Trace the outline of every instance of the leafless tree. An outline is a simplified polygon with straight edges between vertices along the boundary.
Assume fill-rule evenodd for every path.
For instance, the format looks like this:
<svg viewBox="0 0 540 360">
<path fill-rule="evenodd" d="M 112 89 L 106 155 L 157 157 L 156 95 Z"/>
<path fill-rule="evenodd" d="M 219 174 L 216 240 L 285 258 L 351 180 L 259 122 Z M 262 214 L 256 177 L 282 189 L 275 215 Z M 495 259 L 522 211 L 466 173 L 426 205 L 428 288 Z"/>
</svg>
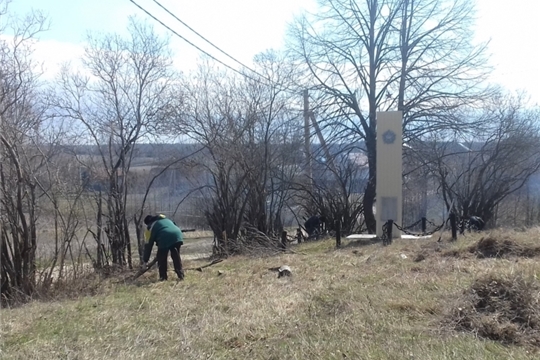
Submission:
<svg viewBox="0 0 540 360">
<path fill-rule="evenodd" d="M 326 229 L 330 231 L 334 230 L 336 219 L 341 222 L 341 231 L 345 234 L 364 231 L 362 198 L 363 194 L 362 184 L 367 183 L 367 160 L 363 153 L 357 152 L 354 145 L 348 144 L 333 144 L 324 152 L 320 143 L 312 146 L 313 150 L 312 157 L 312 177 L 308 183 L 299 181 L 295 183 L 295 198 L 303 210 L 299 220 L 299 225 L 303 227 L 303 221 L 314 215 L 324 216 L 326 220 Z"/>
<path fill-rule="evenodd" d="M 436 195 L 437 182 L 429 167 L 425 166 L 426 159 L 420 158 L 415 145 L 414 150 L 405 146 L 403 157 L 403 224 L 407 227 L 412 224 L 416 223 L 422 218 L 434 218 L 430 212 L 432 206 L 437 203 L 440 197 Z M 420 230 L 420 225 L 415 228 Z"/>
<path fill-rule="evenodd" d="M 284 91 L 293 69 L 281 62 L 275 53 L 266 53 L 255 60 L 260 72 L 273 81 L 269 83 L 250 77 L 233 76 L 212 68 L 210 64 L 201 67 L 198 73 L 186 87 L 186 104 L 178 124 L 182 131 L 206 148 L 196 161 L 201 173 L 208 175 L 208 186 L 200 192 L 209 199 L 206 208 L 206 217 L 215 235 L 218 251 L 226 250 L 228 244 L 230 252 L 242 250 L 234 248 L 243 227 L 248 227 L 265 234 L 275 234 L 282 229 L 282 212 L 288 199 L 291 182 L 298 169 L 294 156 L 301 144 L 293 137 L 299 135 L 299 128 L 294 121 L 298 113 L 291 111 L 288 92 Z"/>
<path fill-rule="evenodd" d="M 487 224 L 495 226 L 496 210 L 499 204 L 510 195 L 526 186 L 529 180 L 540 168 L 540 129 L 539 125 L 540 113 L 538 109 L 525 109 L 519 99 L 498 97 L 479 115 L 476 110 L 469 115 L 473 117 L 479 117 L 484 125 L 482 129 L 477 129 L 473 135 L 466 138 L 440 139 L 429 143 L 422 156 L 435 175 L 446 206 L 464 218 L 473 215 L 482 217 Z"/>
<path fill-rule="evenodd" d="M 495 209 L 494 219 L 492 223 L 499 227 L 528 228 L 538 226 L 540 222 L 540 171 L 530 177 L 527 183 L 522 188 L 511 194 L 501 201 Z"/>
<path fill-rule="evenodd" d="M 485 45 L 472 46 L 473 3 L 466 0 L 320 0 L 317 14 L 309 14 L 297 20 L 291 30 L 291 50 L 299 64 L 304 64 L 305 86 L 319 91 L 313 91 L 322 125 L 326 136 L 353 141 L 359 138 L 364 141 L 369 167 L 369 179 L 364 191 L 363 204 L 367 228 L 371 233 L 376 231 L 373 212 L 376 178 L 376 112 L 393 109 L 403 111 L 404 139 L 410 140 L 440 129 L 461 127 L 461 119 L 453 115 L 453 110 L 476 101 L 484 93 L 480 87 L 487 73 L 484 56 Z"/>
<path fill-rule="evenodd" d="M 36 283 L 37 214 L 39 193 L 38 184 L 38 177 L 47 160 L 47 155 L 42 153 L 43 149 L 38 149 L 36 145 L 44 118 L 43 110 L 39 102 L 38 79 L 37 64 L 31 59 L 32 43 L 36 35 L 47 27 L 45 18 L 40 12 L 34 12 L 21 19 L 14 18 L 6 24 L 10 29 L 10 35 L 6 35 L 0 42 L 0 212 L 1 288 L 2 300 L 9 299 L 18 293 L 24 295 L 31 295 L 35 289 Z M 1 13 L 0 20 L 4 23 L 7 10 L 7 2 L 0 2 Z"/>
<path fill-rule="evenodd" d="M 128 229 L 129 215 L 126 210 L 126 202 L 130 178 L 129 174 L 136 144 L 150 136 L 164 118 L 179 94 L 173 94 L 173 85 L 177 77 L 172 67 L 172 60 L 167 39 L 160 38 L 150 26 L 131 18 L 128 29 L 130 36 L 125 39 L 117 35 L 106 35 L 102 37 L 90 36 L 83 60 L 85 72 L 70 73 L 66 70 L 60 75 L 53 105 L 61 118 L 74 120 L 74 126 L 81 132 L 84 142 L 96 145 L 95 170 L 104 174 L 107 180 L 106 197 L 106 232 L 112 253 L 112 264 L 132 266 L 130 234 Z"/>
</svg>

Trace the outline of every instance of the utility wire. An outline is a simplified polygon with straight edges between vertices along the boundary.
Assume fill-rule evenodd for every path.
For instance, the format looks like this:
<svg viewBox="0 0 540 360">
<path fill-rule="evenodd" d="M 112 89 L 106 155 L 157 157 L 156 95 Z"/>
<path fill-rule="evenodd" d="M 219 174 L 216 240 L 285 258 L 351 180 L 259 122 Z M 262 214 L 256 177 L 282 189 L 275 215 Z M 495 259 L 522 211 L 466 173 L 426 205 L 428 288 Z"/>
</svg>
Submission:
<svg viewBox="0 0 540 360">
<path fill-rule="evenodd" d="M 291 90 L 285 85 L 281 83 L 275 81 L 260 73 L 241 62 L 225 51 L 218 46 L 213 43 L 183 21 L 177 16 L 169 10 L 158 1 L 157 0 L 153 0 L 154 2 L 179 22 L 203 40 L 223 54 L 237 63 L 243 67 L 257 75 L 263 79 L 271 83 L 278 88 L 286 92 L 296 94 L 296 92 Z"/>
<path fill-rule="evenodd" d="M 296 94 L 296 91 L 291 90 L 288 86 L 277 82 L 263 75 L 244 64 L 211 42 L 175 15 L 158 1 L 156 0 L 152 0 L 160 7 L 183 25 L 213 47 L 237 63 L 283 91 L 292 94 Z M 158 19 L 148 11 L 138 4 L 133 0 L 128 0 L 131 2 L 144 12 L 170 31 L 182 39 L 195 48 L 221 64 L 239 74 L 260 84 L 264 84 L 263 82 L 237 70 L 226 64 L 186 39 L 186 38 L 182 36 Z"/>
<path fill-rule="evenodd" d="M 267 78 L 267 77 L 252 69 L 235 58 L 210 41 L 195 30 L 169 10 L 158 1 L 156 0 L 152 0 L 165 11 L 179 22 L 190 30 L 207 43 L 229 58 L 231 59 L 243 67 L 249 70 L 255 74 L 268 81 L 273 82 L 272 80 Z"/>
<path fill-rule="evenodd" d="M 184 37 L 179 34 L 174 30 L 168 26 L 145 9 L 133 0 L 128 0 L 149 16 L 156 21 L 166 28 L 174 34 L 198 50 L 211 58 L 226 67 L 242 76 L 259 83 L 264 84 L 263 82 L 258 79 L 252 77 L 228 65 L 202 49 L 188 40 Z"/>
</svg>

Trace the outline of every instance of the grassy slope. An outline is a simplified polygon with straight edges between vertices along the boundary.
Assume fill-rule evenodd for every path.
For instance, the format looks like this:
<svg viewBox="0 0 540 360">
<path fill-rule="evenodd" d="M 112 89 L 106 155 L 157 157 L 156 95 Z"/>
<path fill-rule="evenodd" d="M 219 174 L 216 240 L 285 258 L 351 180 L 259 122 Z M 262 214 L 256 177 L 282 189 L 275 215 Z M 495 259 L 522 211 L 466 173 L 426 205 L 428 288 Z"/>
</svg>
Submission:
<svg viewBox="0 0 540 360">
<path fill-rule="evenodd" d="M 103 284 L 103 293 L 92 297 L 46 303 L 36 302 L 23 307 L 0 312 L 2 327 L 2 351 L 0 359 L 174 359 L 413 359 L 537 359 L 534 350 L 478 339 L 474 335 L 449 331 L 442 324 L 443 316 L 452 303 L 476 277 L 488 272 L 510 273 L 519 271 L 539 279 L 540 265 L 538 259 L 503 260 L 447 257 L 428 249 L 426 260 L 417 263 L 412 260 L 428 243 L 432 249 L 435 241 L 396 241 L 392 246 L 347 244 L 342 250 L 334 250 L 333 240 L 304 244 L 294 249 L 298 252 L 260 259 L 232 258 L 202 272 L 189 271 L 183 283 L 174 282 L 156 283 L 157 272 L 153 271 L 134 285 Z M 294 277 L 278 279 L 276 274 L 267 268 L 290 264 Z M 453 249 L 467 246 L 478 239 L 478 235 L 469 235 L 455 244 L 445 246 Z M 526 241 L 540 238 L 538 231 L 520 236 Z M 188 267 L 204 262 L 186 261 Z M 217 270 L 225 273 L 218 277 Z"/>
</svg>

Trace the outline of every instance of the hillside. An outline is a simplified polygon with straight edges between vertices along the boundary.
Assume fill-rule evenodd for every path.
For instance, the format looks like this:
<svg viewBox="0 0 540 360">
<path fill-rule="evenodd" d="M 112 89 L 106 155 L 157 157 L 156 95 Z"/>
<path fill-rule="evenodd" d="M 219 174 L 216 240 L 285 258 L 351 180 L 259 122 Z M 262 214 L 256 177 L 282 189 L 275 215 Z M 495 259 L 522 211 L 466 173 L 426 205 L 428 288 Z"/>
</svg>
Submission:
<svg viewBox="0 0 540 360">
<path fill-rule="evenodd" d="M 345 242 L 343 249 L 335 250 L 333 239 L 293 247 L 294 252 L 261 258 L 233 257 L 203 271 L 187 271 L 185 282 L 170 281 L 158 284 L 156 271 L 150 271 L 133 284 L 117 282 L 121 277 L 112 277 L 80 289 L 80 297 L 43 302 L 34 302 L 18 308 L 2 310 L 2 359 L 334 359 L 536 359 L 540 348 L 540 321 L 538 282 L 540 275 L 540 228 L 524 233 L 469 234 L 454 244 L 432 240 L 397 241 L 389 247 L 373 244 Z M 490 293 L 487 300 L 502 305 L 483 317 L 477 307 L 473 315 L 466 301 L 482 293 L 474 289 L 480 283 L 487 289 L 497 285 L 499 293 Z M 293 276 L 280 278 L 267 269 L 285 264 L 291 267 Z M 504 311 L 528 314 L 524 321 L 506 320 Z M 185 260 L 185 268 L 206 264 L 206 260 Z M 513 293 L 519 301 L 518 309 L 512 307 Z"/>
</svg>

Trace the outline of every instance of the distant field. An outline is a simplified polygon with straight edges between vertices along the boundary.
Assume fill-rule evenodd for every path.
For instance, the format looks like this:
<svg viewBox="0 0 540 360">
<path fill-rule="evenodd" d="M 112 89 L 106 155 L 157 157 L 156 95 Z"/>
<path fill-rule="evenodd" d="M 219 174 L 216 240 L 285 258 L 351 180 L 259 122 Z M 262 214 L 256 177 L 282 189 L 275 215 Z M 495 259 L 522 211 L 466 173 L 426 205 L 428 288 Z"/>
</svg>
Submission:
<svg viewBox="0 0 540 360">
<path fill-rule="evenodd" d="M 181 252 L 182 258 L 194 259 L 207 257 L 212 254 L 213 237 L 203 237 L 205 236 L 190 237 L 186 236 L 184 240 L 184 244 L 181 248 Z M 190 234 L 189 232 L 185 234 Z"/>
<path fill-rule="evenodd" d="M 109 278 L 98 283 L 90 277 L 91 291 L 82 287 L 79 297 L 47 302 L 34 302 L 18 308 L 1 310 L 2 359 L 327 359 L 538 359 L 540 355 L 540 323 L 534 323 L 540 309 L 540 250 L 540 229 L 525 232 L 470 234 L 451 244 L 446 236 L 440 244 L 435 240 L 398 240 L 386 248 L 377 243 L 344 241 L 343 249 L 336 250 L 332 239 L 300 244 L 290 253 L 261 258 L 232 257 L 202 271 L 187 271 L 185 282 L 157 282 L 157 272 L 150 271 L 133 284 L 117 282 L 121 278 Z M 495 312 L 482 314 L 471 312 L 469 300 L 492 288 L 500 291 L 488 293 Z M 183 254 L 197 253 L 212 241 L 186 240 Z M 268 270 L 285 264 L 291 266 L 293 277 L 278 278 L 276 272 Z M 519 295 L 521 309 L 507 306 L 504 296 Z M 505 312 L 518 311 L 530 320 L 504 318 Z M 185 267 L 201 266 L 208 261 L 184 259 Z M 500 335 L 499 340 L 488 339 L 485 334 Z M 482 328 L 467 328 L 468 320 Z"/>
<path fill-rule="evenodd" d="M 213 236 L 211 231 L 195 231 L 184 233 L 185 243 L 183 250 L 187 253 L 207 254 L 211 253 L 212 249 Z M 56 244 L 53 230 L 48 226 L 40 226 L 38 233 L 38 237 L 36 257 L 42 261 L 52 259 L 55 253 Z M 86 258 L 86 252 L 84 246 L 93 254 L 97 248 L 96 243 L 91 234 L 84 229 L 80 229 L 72 243 L 72 247 L 76 258 L 79 252 L 86 262 L 90 260 Z M 131 228 L 132 244 L 132 249 L 136 254 L 136 241 L 135 230 Z"/>
</svg>

